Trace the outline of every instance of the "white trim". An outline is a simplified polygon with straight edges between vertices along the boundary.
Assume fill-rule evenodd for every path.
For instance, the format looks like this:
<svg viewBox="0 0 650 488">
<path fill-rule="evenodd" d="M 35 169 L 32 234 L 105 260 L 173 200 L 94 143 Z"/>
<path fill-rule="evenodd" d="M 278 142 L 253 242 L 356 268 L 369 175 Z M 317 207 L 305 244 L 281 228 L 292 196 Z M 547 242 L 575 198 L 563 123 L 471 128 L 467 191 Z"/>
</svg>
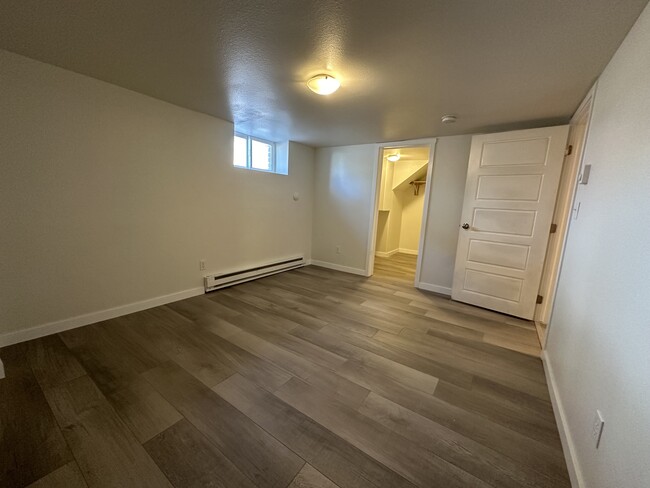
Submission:
<svg viewBox="0 0 650 488">
<path fill-rule="evenodd" d="M 38 338 L 71 329 L 114 318 L 136 312 L 173 302 L 204 294 L 204 287 L 198 287 L 190 289 L 120 306 L 69 318 L 7 333 L 0 336 L 0 347 L 6 346 Z"/>
<path fill-rule="evenodd" d="M 383 257 L 385 258 L 390 257 L 399 252 L 401 251 L 399 249 L 395 249 L 387 252 L 375 251 L 375 256 L 379 257 Z"/>
<path fill-rule="evenodd" d="M 362 269 L 349 267 L 333 263 L 315 260 L 311 260 L 310 264 L 316 266 L 343 272 L 357 275 L 368 276 L 367 271 Z"/>
<path fill-rule="evenodd" d="M 566 418 L 564 410 L 556 383 L 553 371 L 547 352 L 543 350 L 541 355 L 552 404 L 567 466 L 571 482 L 572 488 L 585 488 L 584 480 L 575 454 L 576 450 L 571 435 Z"/>
<path fill-rule="evenodd" d="M 368 231 L 368 238 L 366 262 L 366 266 L 364 276 L 371 276 L 374 270 L 375 251 L 376 245 L 378 221 L 378 213 L 380 192 L 379 190 L 381 182 L 383 159 L 383 146 L 378 144 L 376 147 L 376 162 L 373 171 L 370 205 L 371 203 L 371 219 Z"/>
<path fill-rule="evenodd" d="M 437 139 L 431 139 L 430 146 L 429 159 L 427 167 L 427 172 L 424 197 L 423 203 L 423 207 L 418 249 L 414 284 L 417 288 L 421 283 L 421 271 L 425 241 L 425 236 L 427 231 L 428 213 L 432 185 L 432 181 L 434 169 L 434 162 Z"/>
<path fill-rule="evenodd" d="M 446 287 L 427 283 L 420 282 L 416 284 L 416 288 L 441 294 L 451 296 L 452 289 L 450 287 Z"/>
<path fill-rule="evenodd" d="M 383 257 L 385 258 L 393 256 L 393 255 L 398 253 L 418 256 L 419 254 L 418 250 L 407 249 L 403 248 L 399 248 L 391 251 L 385 252 L 379 251 L 375 251 L 374 255 L 378 257 Z"/>
<path fill-rule="evenodd" d="M 0 379 L 6 378 L 5 377 L 5 371 L 3 363 L 1 359 L 0 360 Z"/>
</svg>

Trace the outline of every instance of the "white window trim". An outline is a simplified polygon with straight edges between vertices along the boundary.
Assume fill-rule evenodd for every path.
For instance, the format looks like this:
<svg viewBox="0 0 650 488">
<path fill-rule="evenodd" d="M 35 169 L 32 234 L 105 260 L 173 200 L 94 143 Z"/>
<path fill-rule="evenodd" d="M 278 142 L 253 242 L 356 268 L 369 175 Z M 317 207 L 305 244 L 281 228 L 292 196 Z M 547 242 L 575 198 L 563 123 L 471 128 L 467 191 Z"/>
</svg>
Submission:
<svg viewBox="0 0 650 488">
<path fill-rule="evenodd" d="M 234 168 L 258 171 L 268 173 L 276 173 L 276 144 L 275 142 L 252 136 L 239 132 L 235 132 L 233 136 L 242 138 L 246 140 L 246 167 L 235 165 L 233 160 L 233 166 Z M 252 165 L 252 142 L 255 141 L 267 144 L 271 147 L 271 167 L 268 169 L 254 168 Z"/>
</svg>

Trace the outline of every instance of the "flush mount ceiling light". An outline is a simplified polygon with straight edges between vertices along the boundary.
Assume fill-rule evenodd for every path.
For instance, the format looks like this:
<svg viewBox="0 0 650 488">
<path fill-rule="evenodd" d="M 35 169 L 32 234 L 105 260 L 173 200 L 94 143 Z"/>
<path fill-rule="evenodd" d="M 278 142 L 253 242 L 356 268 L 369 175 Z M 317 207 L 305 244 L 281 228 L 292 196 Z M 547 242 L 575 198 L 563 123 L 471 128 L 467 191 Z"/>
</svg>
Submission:
<svg viewBox="0 0 650 488">
<path fill-rule="evenodd" d="M 320 74 L 315 76 L 308 80 L 307 85 L 311 91 L 319 95 L 329 95 L 337 91 L 340 86 L 340 82 L 332 76 L 325 74 Z"/>
<path fill-rule="evenodd" d="M 454 115 L 443 115 L 441 118 L 442 123 L 447 124 L 455 123 L 457 119 L 458 118 Z"/>
<path fill-rule="evenodd" d="M 399 153 L 395 153 L 397 154 L 388 155 L 386 159 L 391 162 L 396 162 L 400 160 L 401 156 Z"/>
</svg>

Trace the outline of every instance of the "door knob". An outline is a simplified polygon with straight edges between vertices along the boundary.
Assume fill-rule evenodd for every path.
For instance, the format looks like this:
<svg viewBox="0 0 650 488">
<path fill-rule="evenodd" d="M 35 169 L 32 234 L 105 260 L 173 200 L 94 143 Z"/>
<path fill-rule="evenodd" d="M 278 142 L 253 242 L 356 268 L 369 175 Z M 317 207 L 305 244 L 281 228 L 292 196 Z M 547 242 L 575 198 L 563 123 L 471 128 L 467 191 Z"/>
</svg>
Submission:
<svg viewBox="0 0 650 488">
<path fill-rule="evenodd" d="M 461 227 L 466 230 L 470 228 L 470 225 L 467 223 L 463 223 Z"/>
</svg>

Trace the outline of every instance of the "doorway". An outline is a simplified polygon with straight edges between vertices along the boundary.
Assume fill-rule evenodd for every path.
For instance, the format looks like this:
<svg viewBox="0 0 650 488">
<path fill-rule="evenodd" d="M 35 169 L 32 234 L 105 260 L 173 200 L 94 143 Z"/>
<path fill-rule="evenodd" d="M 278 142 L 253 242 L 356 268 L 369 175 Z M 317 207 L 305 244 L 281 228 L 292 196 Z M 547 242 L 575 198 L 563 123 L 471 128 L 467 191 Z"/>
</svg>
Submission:
<svg viewBox="0 0 650 488">
<path fill-rule="evenodd" d="M 424 144 L 388 145 L 380 147 L 377 180 L 377 201 L 374 214 L 375 232 L 372 243 L 370 275 L 374 273 L 391 279 L 415 283 L 419 268 L 423 231 L 426 221 L 425 210 L 428 200 L 427 186 L 431 178 L 433 154 L 433 144 L 429 142 Z"/>
</svg>

